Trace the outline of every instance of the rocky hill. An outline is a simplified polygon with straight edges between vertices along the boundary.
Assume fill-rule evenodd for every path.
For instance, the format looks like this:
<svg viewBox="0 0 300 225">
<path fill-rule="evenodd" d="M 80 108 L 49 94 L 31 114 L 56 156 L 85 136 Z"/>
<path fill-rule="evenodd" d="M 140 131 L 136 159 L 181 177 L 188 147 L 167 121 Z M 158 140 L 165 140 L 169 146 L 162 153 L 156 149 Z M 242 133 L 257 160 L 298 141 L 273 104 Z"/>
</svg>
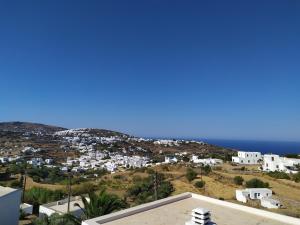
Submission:
<svg viewBox="0 0 300 225">
<path fill-rule="evenodd" d="M 43 150 L 47 154 L 59 154 L 66 151 L 72 151 L 79 154 L 86 151 L 97 150 L 101 151 L 120 152 L 133 155 L 135 154 L 160 155 L 172 154 L 180 152 L 185 152 L 198 154 L 202 154 L 208 156 L 232 154 L 233 150 L 213 145 L 199 141 L 187 140 L 174 140 L 152 139 L 147 139 L 135 137 L 120 132 L 101 129 L 85 128 L 71 129 L 35 123 L 21 122 L 6 122 L 4 123 L 0 123 L 0 152 L 12 154 L 17 154 L 27 147 L 30 147 Z"/>
<path fill-rule="evenodd" d="M 65 130 L 67 129 L 65 128 L 55 126 L 47 125 L 37 123 L 21 122 L 17 121 L 15 122 L 1 122 L 0 125 L 0 131 L 16 132 L 21 133 L 27 133 L 46 134 L 52 134 L 55 132 Z"/>
</svg>

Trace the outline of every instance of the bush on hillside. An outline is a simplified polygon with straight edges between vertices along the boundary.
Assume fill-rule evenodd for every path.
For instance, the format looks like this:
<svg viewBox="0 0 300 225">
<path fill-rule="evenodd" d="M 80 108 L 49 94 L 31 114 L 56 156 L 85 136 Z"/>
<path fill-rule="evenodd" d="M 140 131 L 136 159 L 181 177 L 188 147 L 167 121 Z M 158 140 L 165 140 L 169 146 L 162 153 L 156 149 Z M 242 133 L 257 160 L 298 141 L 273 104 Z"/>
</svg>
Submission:
<svg viewBox="0 0 300 225">
<path fill-rule="evenodd" d="M 243 177 L 239 176 L 235 176 L 234 179 L 234 183 L 237 185 L 242 185 L 244 181 Z"/>
<path fill-rule="evenodd" d="M 268 182 L 264 182 L 259 179 L 255 178 L 252 179 L 246 182 L 246 187 L 249 188 L 267 188 L 269 187 L 269 183 Z"/>
<path fill-rule="evenodd" d="M 193 169 L 189 168 L 188 168 L 186 173 L 186 177 L 189 182 L 193 181 L 197 176 L 197 174 Z"/>
<path fill-rule="evenodd" d="M 293 180 L 298 183 L 299 181 L 300 183 L 300 172 L 298 172 L 298 173 L 293 175 Z"/>
<path fill-rule="evenodd" d="M 275 171 L 273 172 L 268 172 L 267 175 L 274 178 L 279 179 L 286 179 L 290 180 L 290 176 L 284 172 Z"/>
<path fill-rule="evenodd" d="M 205 185 L 205 181 L 198 181 L 193 185 L 197 188 L 203 188 Z"/>
</svg>

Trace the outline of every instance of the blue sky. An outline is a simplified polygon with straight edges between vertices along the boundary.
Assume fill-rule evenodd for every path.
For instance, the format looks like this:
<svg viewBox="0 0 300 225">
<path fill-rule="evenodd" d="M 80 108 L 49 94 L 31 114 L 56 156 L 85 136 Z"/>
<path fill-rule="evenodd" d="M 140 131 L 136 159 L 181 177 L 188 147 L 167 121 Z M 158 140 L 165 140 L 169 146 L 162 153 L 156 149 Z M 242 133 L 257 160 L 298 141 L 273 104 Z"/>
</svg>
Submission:
<svg viewBox="0 0 300 225">
<path fill-rule="evenodd" d="M 300 1 L 221 1 L 155 1 L 32 1 L 0 1 L 0 121 L 31 121 L 70 127 L 94 127 L 118 130 L 135 135 L 150 136 L 276 140 L 300 140 Z"/>
</svg>

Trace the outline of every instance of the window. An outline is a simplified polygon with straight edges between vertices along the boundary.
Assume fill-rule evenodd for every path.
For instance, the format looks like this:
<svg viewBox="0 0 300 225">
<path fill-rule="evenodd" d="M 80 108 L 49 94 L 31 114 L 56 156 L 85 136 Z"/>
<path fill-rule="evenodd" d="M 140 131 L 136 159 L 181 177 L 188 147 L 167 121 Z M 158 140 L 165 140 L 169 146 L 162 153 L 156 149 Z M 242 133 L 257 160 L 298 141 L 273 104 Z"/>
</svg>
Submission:
<svg viewBox="0 0 300 225">
<path fill-rule="evenodd" d="M 271 160 L 274 161 L 274 157 L 271 157 Z"/>
<path fill-rule="evenodd" d="M 250 160 L 248 160 L 248 163 L 250 163 Z"/>
<path fill-rule="evenodd" d="M 277 170 L 279 167 L 277 164 L 276 166 Z"/>
</svg>

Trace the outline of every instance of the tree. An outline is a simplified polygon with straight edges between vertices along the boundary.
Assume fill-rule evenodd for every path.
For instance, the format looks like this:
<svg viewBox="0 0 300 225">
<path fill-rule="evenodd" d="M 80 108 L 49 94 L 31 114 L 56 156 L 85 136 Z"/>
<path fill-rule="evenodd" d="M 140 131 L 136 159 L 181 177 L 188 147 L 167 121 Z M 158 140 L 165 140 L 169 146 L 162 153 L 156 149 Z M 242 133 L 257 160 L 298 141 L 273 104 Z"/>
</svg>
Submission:
<svg viewBox="0 0 300 225">
<path fill-rule="evenodd" d="M 197 174 L 193 169 L 189 168 L 188 168 L 186 173 L 186 177 L 189 182 L 193 181 L 197 176 Z"/>
<path fill-rule="evenodd" d="M 133 179 L 135 184 L 130 187 L 127 191 L 126 195 L 129 197 L 138 204 L 147 203 L 145 202 L 150 202 L 156 199 L 155 190 L 156 188 L 157 198 L 157 199 L 161 199 L 169 196 L 174 190 L 173 186 L 170 181 L 165 180 L 165 176 L 161 173 L 157 173 L 154 177 L 152 174 L 145 178 L 140 177 L 136 178 Z"/>
<path fill-rule="evenodd" d="M 267 188 L 269 187 L 269 183 L 268 182 L 264 182 L 259 179 L 255 178 L 252 179 L 246 182 L 246 187 L 249 188 Z"/>
<path fill-rule="evenodd" d="M 204 165 L 206 166 L 201 167 L 202 174 L 205 175 L 209 175 L 209 174 L 212 170 L 210 166 L 208 165 Z"/>
<path fill-rule="evenodd" d="M 193 185 L 198 188 L 203 188 L 205 185 L 205 181 L 198 181 Z"/>
<path fill-rule="evenodd" d="M 242 185 L 244 180 L 243 177 L 239 176 L 235 176 L 234 179 L 234 183 L 237 185 Z"/>
<path fill-rule="evenodd" d="M 107 193 L 104 189 L 98 195 L 93 192 L 88 193 L 88 198 L 83 196 L 81 196 L 84 207 L 83 208 L 77 203 L 74 204 L 74 206 L 80 207 L 83 212 L 83 219 L 88 219 L 93 218 L 111 213 L 115 211 L 126 207 L 126 203 L 122 200 L 116 195 L 111 194 Z"/>
</svg>

